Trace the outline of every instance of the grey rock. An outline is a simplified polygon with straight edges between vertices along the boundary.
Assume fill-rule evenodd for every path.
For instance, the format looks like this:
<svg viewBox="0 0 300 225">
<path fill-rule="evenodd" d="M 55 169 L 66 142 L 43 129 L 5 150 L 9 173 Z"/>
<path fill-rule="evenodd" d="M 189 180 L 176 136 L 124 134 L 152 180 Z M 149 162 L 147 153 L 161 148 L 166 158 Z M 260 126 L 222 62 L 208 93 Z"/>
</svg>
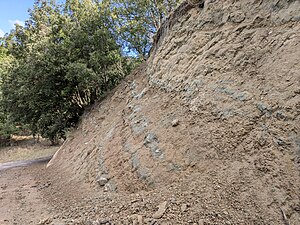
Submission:
<svg viewBox="0 0 300 225">
<path fill-rule="evenodd" d="M 272 114 L 272 110 L 271 107 L 268 106 L 260 102 L 258 104 L 257 102 L 257 106 L 256 104 L 257 108 L 261 111 L 261 113 L 265 114 L 269 116 Z"/>
<path fill-rule="evenodd" d="M 153 133 L 149 133 L 145 138 L 144 143 L 146 145 L 153 142 L 158 142 L 157 136 Z"/>
<path fill-rule="evenodd" d="M 158 207 L 158 210 L 154 213 L 152 217 L 155 219 L 158 219 L 162 217 L 165 212 L 167 208 L 167 201 L 162 202 Z"/>
<path fill-rule="evenodd" d="M 171 123 L 173 127 L 175 127 L 179 125 L 179 120 L 178 119 L 174 119 Z"/>
<path fill-rule="evenodd" d="M 144 141 L 144 145 L 148 148 L 149 148 L 151 153 L 154 158 L 163 159 L 164 157 L 164 153 L 158 146 L 159 141 L 156 135 L 157 134 L 152 133 L 148 133 L 145 138 Z"/>
<path fill-rule="evenodd" d="M 111 180 L 107 182 L 104 186 L 104 191 L 109 192 L 116 192 L 117 191 L 117 187 L 115 183 L 116 182 L 114 182 Z"/>
<path fill-rule="evenodd" d="M 104 176 L 100 176 L 97 180 L 97 181 L 100 186 L 104 186 L 106 183 L 107 185 L 107 183 L 109 180 L 107 176 L 103 175 Z"/>
<path fill-rule="evenodd" d="M 182 204 L 180 209 L 182 213 L 183 212 L 186 212 L 187 210 L 187 204 Z"/>
</svg>

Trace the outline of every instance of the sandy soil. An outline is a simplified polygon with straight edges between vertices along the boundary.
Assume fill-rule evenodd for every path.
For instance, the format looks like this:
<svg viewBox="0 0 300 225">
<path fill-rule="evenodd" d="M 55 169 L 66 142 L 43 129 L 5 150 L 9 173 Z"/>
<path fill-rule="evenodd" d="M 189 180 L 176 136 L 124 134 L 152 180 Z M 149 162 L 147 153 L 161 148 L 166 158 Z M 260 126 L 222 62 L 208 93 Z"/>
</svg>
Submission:
<svg viewBox="0 0 300 225">
<path fill-rule="evenodd" d="M 90 190 L 87 186 L 82 183 L 71 182 L 63 184 L 61 178 L 68 175 L 58 170 L 56 176 L 47 173 L 45 162 L 0 171 L 0 225 L 49 224 L 55 225 L 72 224 L 76 225 L 90 224 L 94 225 L 103 224 L 117 224 L 121 225 L 130 224 L 154 224 L 158 225 L 183 224 L 201 225 L 208 224 L 251 224 L 243 220 L 246 212 L 242 209 L 235 209 L 236 212 L 233 213 L 230 206 L 225 207 L 222 202 L 224 198 L 234 198 L 234 193 L 229 196 L 222 196 L 223 187 L 218 184 L 213 183 L 213 179 L 206 177 L 201 178 L 201 174 L 196 173 L 177 184 L 165 186 L 158 190 L 146 191 L 142 191 L 138 193 L 127 194 L 106 192 L 101 190 L 97 192 Z M 280 218 L 277 224 L 289 224 L 289 219 L 286 219 L 288 211 L 283 207 L 272 205 Z M 272 224 L 264 222 L 262 216 L 265 213 L 262 208 L 257 208 L 256 214 L 249 214 L 256 223 L 254 224 Z M 219 199 L 212 199 L 212 196 L 207 196 L 207 189 L 211 189 L 211 193 L 215 192 L 220 193 Z M 223 209 L 218 211 L 210 206 L 211 201 L 218 201 L 220 205 L 215 207 L 224 206 Z M 233 223 L 229 221 L 237 221 L 237 223 Z M 252 201 L 249 201 L 249 207 Z M 288 214 L 289 218 L 292 216 Z"/>
<path fill-rule="evenodd" d="M 0 225 L 16 225 L 35 224 L 33 225 L 42 224 L 46 224 L 47 219 L 52 215 L 53 209 L 47 205 L 40 191 L 47 183 L 38 183 L 32 174 L 37 174 L 41 169 L 45 167 L 45 163 L 39 163 L 37 164 L 32 164 L 28 167 L 19 167 L 11 169 L 5 170 L 0 170 Z"/>
<path fill-rule="evenodd" d="M 57 220 L 53 220 L 53 210 L 44 200 L 41 190 L 51 184 L 47 180 L 43 179 L 44 176 L 42 175 L 47 163 L 58 147 L 50 146 L 44 139 L 39 143 L 35 143 L 32 137 L 24 136 L 13 137 L 12 146 L 6 147 L 2 147 L 0 150 L 0 224 L 5 225 L 46 224 L 50 222 L 49 218 L 56 224 Z"/>
</svg>

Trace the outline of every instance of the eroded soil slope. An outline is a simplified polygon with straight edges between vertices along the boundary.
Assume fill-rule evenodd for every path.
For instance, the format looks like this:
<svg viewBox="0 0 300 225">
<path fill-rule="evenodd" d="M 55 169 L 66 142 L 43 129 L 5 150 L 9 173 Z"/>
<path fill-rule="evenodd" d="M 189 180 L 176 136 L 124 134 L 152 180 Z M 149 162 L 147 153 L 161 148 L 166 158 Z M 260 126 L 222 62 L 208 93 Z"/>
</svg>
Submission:
<svg viewBox="0 0 300 225">
<path fill-rule="evenodd" d="M 300 180 L 299 173 L 300 139 L 300 1 L 266 1 L 252 0 L 228 1 L 205 1 L 204 5 L 197 6 L 184 3 L 172 14 L 159 31 L 149 60 L 131 75 L 104 100 L 86 113 L 78 129 L 70 135 L 49 165 L 48 170 L 53 180 L 53 194 L 56 187 L 63 189 L 75 181 L 91 185 L 90 193 L 81 193 L 82 198 L 96 194 L 102 201 L 93 196 L 90 200 L 97 209 L 88 208 L 86 214 L 80 213 L 79 219 L 83 221 L 107 217 L 111 223 L 127 223 L 131 214 L 138 214 L 152 223 L 191 224 L 284 224 L 284 216 L 293 224 L 300 224 Z M 161 202 L 165 212 L 157 218 L 153 214 Z M 76 215 L 77 209 L 65 207 L 70 217 Z"/>
</svg>

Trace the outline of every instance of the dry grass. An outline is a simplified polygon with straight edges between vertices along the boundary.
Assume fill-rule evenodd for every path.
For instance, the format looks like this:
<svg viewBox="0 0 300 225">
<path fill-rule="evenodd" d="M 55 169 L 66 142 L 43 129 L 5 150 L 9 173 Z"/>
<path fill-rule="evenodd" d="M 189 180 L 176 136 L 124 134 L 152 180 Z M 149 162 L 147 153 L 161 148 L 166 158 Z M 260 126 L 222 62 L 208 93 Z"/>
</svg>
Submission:
<svg viewBox="0 0 300 225">
<path fill-rule="evenodd" d="M 37 143 L 33 140 L 32 136 L 14 136 L 11 143 L 13 143 L 8 147 L 4 147 L 0 148 L 0 163 L 2 163 L 21 160 L 28 160 L 35 159 L 52 155 L 58 150 L 59 146 L 51 146 L 46 140 L 42 140 L 41 139 L 39 143 Z"/>
</svg>

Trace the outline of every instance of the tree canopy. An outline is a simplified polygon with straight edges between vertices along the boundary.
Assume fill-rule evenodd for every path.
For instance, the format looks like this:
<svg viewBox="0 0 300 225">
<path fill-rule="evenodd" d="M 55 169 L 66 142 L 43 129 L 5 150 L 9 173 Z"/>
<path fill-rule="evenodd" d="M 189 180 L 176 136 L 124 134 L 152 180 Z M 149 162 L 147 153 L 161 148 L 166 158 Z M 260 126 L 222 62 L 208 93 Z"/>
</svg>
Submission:
<svg viewBox="0 0 300 225">
<path fill-rule="evenodd" d="M 113 29 L 118 41 L 126 51 L 133 53 L 144 59 L 148 57 L 149 52 L 152 45 L 152 38 L 161 25 L 165 19 L 178 4 L 179 0 L 117 0 L 104 0 L 103 2 L 104 6 L 108 8 Z"/>
<path fill-rule="evenodd" d="M 101 1 L 85 0 L 67 0 L 62 4 L 58 4 L 53 0 L 36 0 L 24 27 L 17 25 L 0 43 L 0 135 L 7 137 L 14 132 L 16 126 L 28 126 L 33 135 L 39 134 L 51 140 L 54 145 L 59 139 L 65 136 L 65 132 L 71 127 L 75 126 L 85 107 L 92 104 L 109 90 L 113 88 L 121 79 L 129 73 L 136 63 L 147 57 L 151 46 L 151 37 L 156 31 L 165 17 L 176 5 L 178 1 L 169 1 L 141 0 L 136 1 L 126 0 L 105 0 Z"/>
</svg>

